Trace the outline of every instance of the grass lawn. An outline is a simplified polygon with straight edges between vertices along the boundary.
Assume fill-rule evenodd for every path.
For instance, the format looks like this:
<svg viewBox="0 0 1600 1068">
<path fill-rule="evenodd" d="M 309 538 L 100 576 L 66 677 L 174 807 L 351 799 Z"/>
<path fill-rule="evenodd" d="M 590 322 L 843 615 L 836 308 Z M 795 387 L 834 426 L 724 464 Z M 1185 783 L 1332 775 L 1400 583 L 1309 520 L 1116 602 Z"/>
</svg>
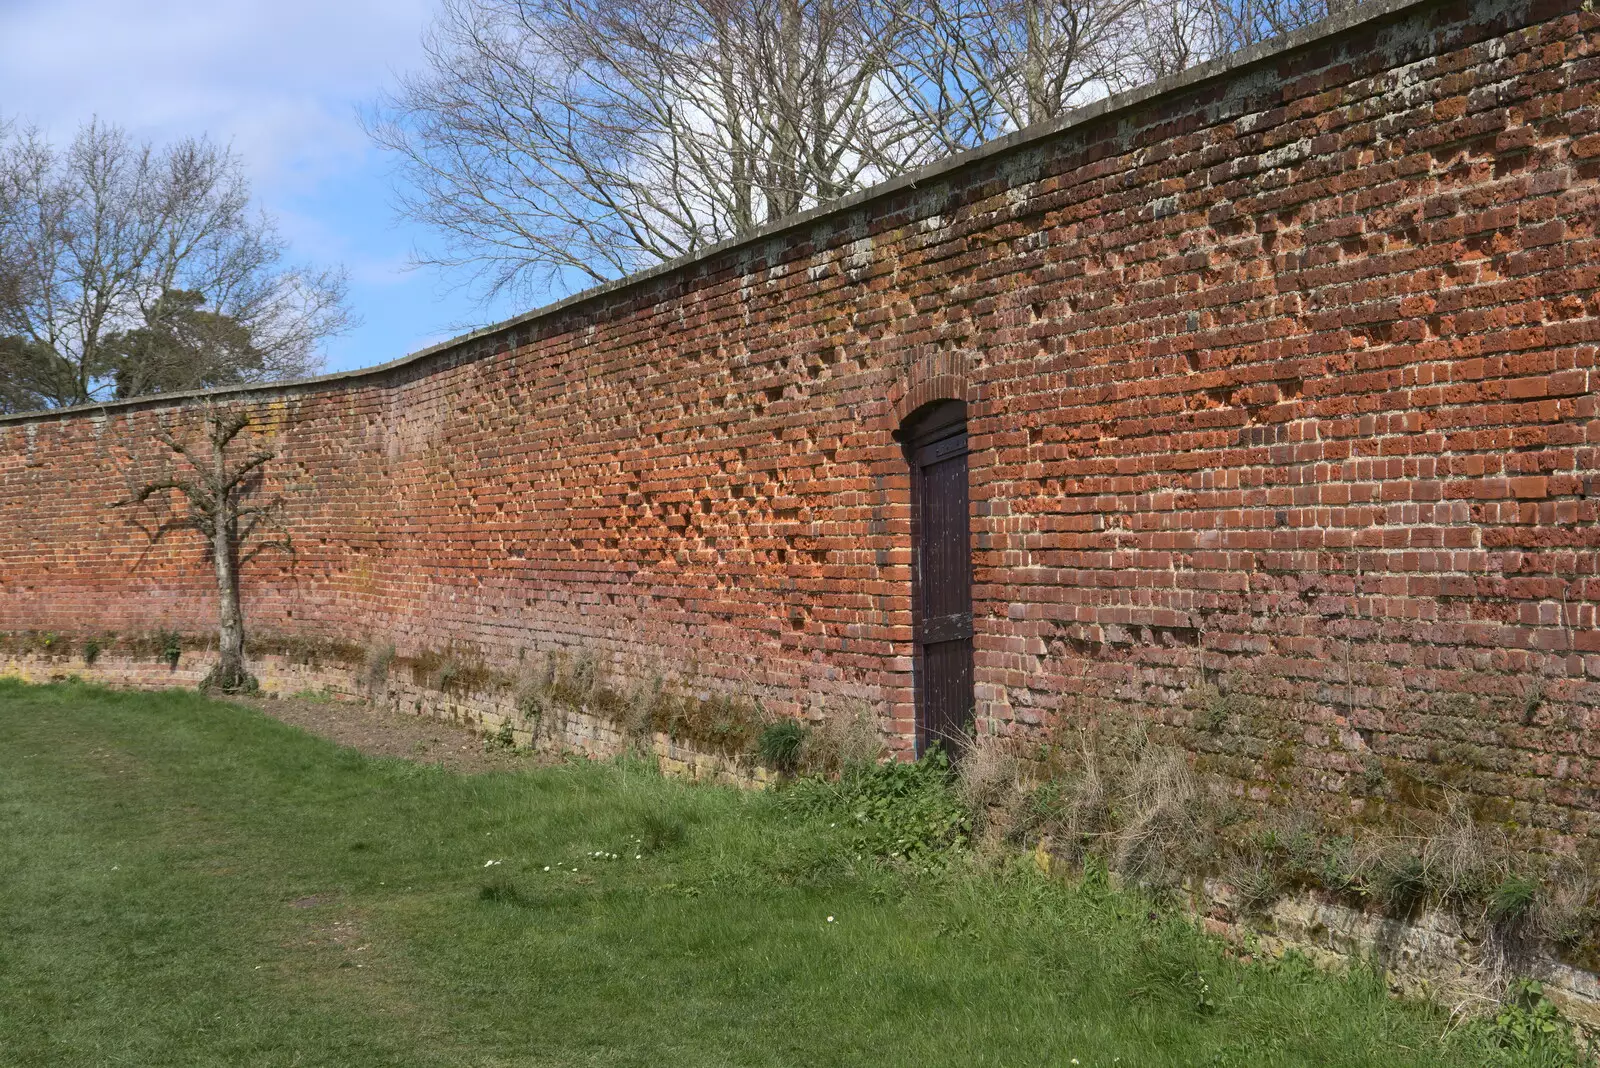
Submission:
<svg viewBox="0 0 1600 1068">
<path fill-rule="evenodd" d="M 1023 865 L 996 875 L 959 863 L 940 876 L 911 876 L 851 856 L 844 833 L 773 798 L 664 780 L 636 766 L 579 764 L 469 776 L 338 748 L 250 709 L 184 693 L 122 694 L 74 684 L 34 687 L 0 680 L 0 1066 L 85 1065 L 730 1065 L 1445 1065 L 1499 1063 L 1479 1044 L 1440 1037 L 1447 1022 L 1438 1010 L 1389 1000 L 1372 976 L 1328 977 L 1298 965 L 1238 965 L 1184 921 L 1132 896 L 1048 880 Z"/>
</svg>

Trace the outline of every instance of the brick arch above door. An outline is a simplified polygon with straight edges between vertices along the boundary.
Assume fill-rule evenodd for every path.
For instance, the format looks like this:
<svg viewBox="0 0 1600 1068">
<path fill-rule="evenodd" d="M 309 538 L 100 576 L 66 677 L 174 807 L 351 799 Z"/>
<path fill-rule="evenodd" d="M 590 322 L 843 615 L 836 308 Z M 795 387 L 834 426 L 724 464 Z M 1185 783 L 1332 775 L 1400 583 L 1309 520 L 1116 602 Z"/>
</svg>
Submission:
<svg viewBox="0 0 1600 1068">
<path fill-rule="evenodd" d="M 965 401 L 970 407 L 977 401 L 977 390 L 970 384 L 967 357 L 962 353 L 939 353 L 913 361 L 904 379 L 892 386 L 888 396 L 889 406 L 888 428 L 892 431 L 898 430 L 908 415 L 930 402 L 947 399 Z"/>
</svg>

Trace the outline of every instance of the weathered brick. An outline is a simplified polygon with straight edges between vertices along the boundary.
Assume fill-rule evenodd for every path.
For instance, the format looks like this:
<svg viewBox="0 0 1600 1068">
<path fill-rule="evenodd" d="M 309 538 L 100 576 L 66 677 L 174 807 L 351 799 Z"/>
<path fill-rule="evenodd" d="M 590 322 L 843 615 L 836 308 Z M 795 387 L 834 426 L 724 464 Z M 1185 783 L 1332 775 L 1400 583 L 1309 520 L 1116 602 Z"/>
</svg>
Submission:
<svg viewBox="0 0 1600 1068">
<path fill-rule="evenodd" d="M 268 468 L 298 549 L 245 565 L 246 608 L 256 634 L 470 651 L 508 669 L 545 650 L 592 650 L 619 686 L 662 676 L 693 692 L 746 691 L 775 709 L 821 716 L 867 703 L 903 749 L 914 720 L 909 479 L 893 430 L 920 403 L 955 396 L 970 405 L 978 712 L 999 731 L 1044 736 L 1096 716 L 1138 716 L 1203 759 L 1243 757 L 1253 795 L 1298 790 L 1342 805 L 1361 779 L 1365 752 L 1474 791 L 1562 834 L 1600 833 L 1600 751 L 1562 724 L 1599 723 L 1600 417 L 1589 378 L 1600 355 L 1599 19 L 1569 3 L 1454 0 L 1416 5 L 1222 75 L 1133 102 L 658 274 L 604 290 L 394 367 L 313 384 L 236 391 L 279 456 Z M 214 604 L 201 546 L 114 506 L 162 454 L 151 435 L 162 421 L 191 419 L 197 402 L 156 398 L 81 412 L 0 418 L 0 631 L 206 631 Z M 1262 712 L 1222 734 L 1192 726 L 1203 686 L 1247 693 Z M 1545 712 L 1521 721 L 1537 678 Z"/>
</svg>

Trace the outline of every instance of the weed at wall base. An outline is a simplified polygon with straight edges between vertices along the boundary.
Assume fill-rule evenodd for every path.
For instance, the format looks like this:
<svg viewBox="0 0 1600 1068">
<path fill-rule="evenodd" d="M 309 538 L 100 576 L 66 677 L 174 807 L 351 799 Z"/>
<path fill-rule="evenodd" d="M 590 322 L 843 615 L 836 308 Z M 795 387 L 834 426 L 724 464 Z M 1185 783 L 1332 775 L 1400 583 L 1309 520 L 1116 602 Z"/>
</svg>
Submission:
<svg viewBox="0 0 1600 1068">
<path fill-rule="evenodd" d="M 757 738 L 756 752 L 763 765 L 783 774 L 792 775 L 799 769 L 809 730 L 805 726 L 792 719 L 783 719 L 766 727 Z"/>
<path fill-rule="evenodd" d="M 368 694 L 375 694 L 385 686 L 388 680 L 391 666 L 396 656 L 395 646 L 391 643 L 374 643 L 367 646 L 363 655 L 362 676 Z"/>
<path fill-rule="evenodd" d="M 1080 732 L 1075 751 L 1060 747 L 1049 755 L 1047 775 L 1033 778 L 1017 773 L 1024 747 L 1009 738 L 976 737 L 960 767 L 961 787 L 985 852 L 1043 850 L 1069 870 L 1103 869 L 1121 885 L 1137 886 L 1159 895 L 1182 884 L 1196 894 L 1209 877 L 1225 888 L 1208 906 L 1229 908 L 1237 917 L 1266 917 L 1288 895 L 1308 894 L 1331 904 L 1408 923 L 1441 909 L 1483 956 L 1474 973 L 1480 988 L 1503 989 L 1542 951 L 1583 967 L 1576 945 L 1600 942 L 1591 932 L 1600 911 L 1600 893 L 1583 862 L 1532 853 L 1504 828 L 1477 820 L 1467 799 L 1444 791 L 1432 811 L 1399 810 L 1393 824 L 1342 822 L 1322 814 L 1238 801 L 1220 783 L 1194 774 L 1183 751 L 1156 745 L 1140 730 L 1112 738 L 1089 729 Z"/>
<path fill-rule="evenodd" d="M 485 750 L 491 752 L 515 752 L 517 747 L 513 725 L 511 719 L 503 719 L 499 727 L 494 733 L 485 735 L 484 740 Z"/>
<path fill-rule="evenodd" d="M 837 777 L 855 769 L 878 763 L 885 754 L 884 739 L 872 707 L 863 701 L 848 703 L 809 728 L 802 745 L 799 764 L 807 773 L 827 777 Z"/>
<path fill-rule="evenodd" d="M 972 818 L 955 790 L 955 778 L 948 758 L 938 749 L 916 762 L 891 762 L 855 766 L 835 780 L 813 775 L 798 780 L 786 787 L 782 802 L 799 815 L 828 819 L 848 837 L 850 853 L 901 863 L 917 869 L 931 870 L 943 867 L 953 855 L 963 852 L 971 839 Z"/>
</svg>

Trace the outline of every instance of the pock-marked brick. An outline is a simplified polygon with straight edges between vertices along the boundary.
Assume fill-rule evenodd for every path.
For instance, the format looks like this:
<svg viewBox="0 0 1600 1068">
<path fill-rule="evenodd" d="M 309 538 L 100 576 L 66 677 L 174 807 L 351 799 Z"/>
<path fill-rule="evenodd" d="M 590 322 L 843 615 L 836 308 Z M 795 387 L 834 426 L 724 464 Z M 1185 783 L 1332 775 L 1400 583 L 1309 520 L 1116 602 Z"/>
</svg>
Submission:
<svg viewBox="0 0 1600 1068">
<path fill-rule="evenodd" d="M 263 493 L 281 498 L 295 554 L 260 554 L 243 567 L 246 619 L 257 640 L 391 643 L 403 657 L 456 648 L 506 672 L 553 650 L 589 656 L 616 684 L 757 697 L 769 711 L 821 719 L 868 707 L 900 752 L 918 744 L 918 717 L 974 715 L 983 730 L 1060 743 L 1082 725 L 1139 722 L 1248 794 L 1347 809 L 1364 804 L 1380 778 L 1391 796 L 1453 788 L 1493 812 L 1564 839 L 1600 832 L 1600 514 L 1595 366 L 1600 327 L 1600 15 L 1546 0 L 1372 3 L 1312 30 L 1110 101 L 736 241 L 382 368 L 302 383 L 0 418 L 0 630 L 16 635 L 205 634 L 215 617 L 213 577 L 201 542 L 117 501 L 166 459 L 155 430 L 194 424 L 204 403 L 241 406 L 274 452 Z"/>
</svg>

